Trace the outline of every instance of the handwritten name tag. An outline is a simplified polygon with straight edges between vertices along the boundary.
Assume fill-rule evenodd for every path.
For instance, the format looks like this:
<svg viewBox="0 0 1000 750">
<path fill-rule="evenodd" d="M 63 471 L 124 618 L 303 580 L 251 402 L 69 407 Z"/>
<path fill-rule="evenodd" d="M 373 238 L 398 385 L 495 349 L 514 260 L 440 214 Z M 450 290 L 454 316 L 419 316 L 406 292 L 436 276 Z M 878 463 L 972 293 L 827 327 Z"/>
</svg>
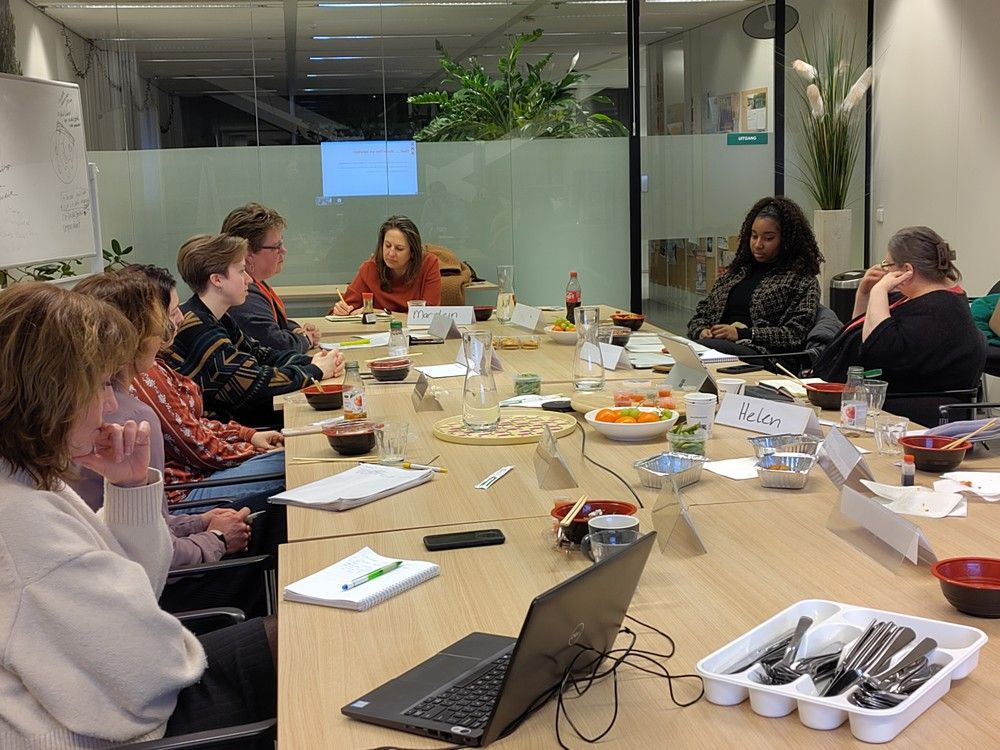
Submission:
<svg viewBox="0 0 1000 750">
<path fill-rule="evenodd" d="M 467 325 L 472 323 L 475 317 L 472 306 L 423 306 L 409 308 L 407 319 L 408 326 L 415 327 L 421 327 L 430 325 L 436 315 L 440 315 L 449 318 L 459 325 Z"/>
<path fill-rule="evenodd" d="M 528 330 L 534 332 L 539 331 L 541 319 L 542 311 L 537 308 L 517 303 L 512 314 L 511 324 Z"/>
<path fill-rule="evenodd" d="M 812 409 L 798 405 L 755 398 L 729 392 L 723 400 L 716 417 L 716 423 L 750 431 L 770 435 L 787 433 L 800 434 L 821 434 L 819 423 Z"/>
</svg>

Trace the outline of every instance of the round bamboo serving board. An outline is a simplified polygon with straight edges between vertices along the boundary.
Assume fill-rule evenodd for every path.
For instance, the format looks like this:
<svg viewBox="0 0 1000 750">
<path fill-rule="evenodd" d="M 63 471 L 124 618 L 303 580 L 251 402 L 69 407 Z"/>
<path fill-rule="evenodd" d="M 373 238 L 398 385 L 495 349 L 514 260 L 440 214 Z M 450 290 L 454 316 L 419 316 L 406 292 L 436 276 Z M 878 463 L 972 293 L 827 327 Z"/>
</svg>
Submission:
<svg viewBox="0 0 1000 750">
<path fill-rule="evenodd" d="M 435 437 L 445 442 L 469 445 L 505 445 L 536 443 L 542 436 L 544 425 L 548 426 L 555 438 L 559 438 L 570 434 L 577 426 L 577 419 L 569 414 L 536 410 L 526 410 L 516 411 L 505 408 L 501 410 L 501 418 L 495 431 L 483 433 L 469 431 L 463 424 L 461 414 L 440 420 L 433 425 L 433 433 Z"/>
</svg>

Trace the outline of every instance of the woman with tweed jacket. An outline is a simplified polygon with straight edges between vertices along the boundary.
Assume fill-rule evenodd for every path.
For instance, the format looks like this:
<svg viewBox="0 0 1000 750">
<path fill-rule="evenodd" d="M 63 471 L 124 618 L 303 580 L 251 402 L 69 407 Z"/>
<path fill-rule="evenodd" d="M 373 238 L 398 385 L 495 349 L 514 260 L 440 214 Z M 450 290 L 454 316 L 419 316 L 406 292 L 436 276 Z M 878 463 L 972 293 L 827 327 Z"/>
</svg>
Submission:
<svg viewBox="0 0 1000 750">
<path fill-rule="evenodd" d="M 706 297 L 698 305 L 688 325 L 688 337 L 716 350 L 734 354 L 762 354 L 797 351 L 801 349 L 816 318 L 820 299 L 820 288 L 816 277 L 823 259 L 811 228 L 798 205 L 785 197 L 767 197 L 755 203 L 742 224 L 736 256 L 724 275 L 720 277 Z"/>
</svg>

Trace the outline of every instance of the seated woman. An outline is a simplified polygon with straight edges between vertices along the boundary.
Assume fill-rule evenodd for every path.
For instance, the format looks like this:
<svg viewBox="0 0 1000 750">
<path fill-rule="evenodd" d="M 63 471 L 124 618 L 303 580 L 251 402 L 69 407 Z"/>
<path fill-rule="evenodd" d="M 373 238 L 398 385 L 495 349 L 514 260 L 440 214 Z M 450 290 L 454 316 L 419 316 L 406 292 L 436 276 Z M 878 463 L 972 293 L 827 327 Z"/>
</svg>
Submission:
<svg viewBox="0 0 1000 750">
<path fill-rule="evenodd" d="M 1000 294 L 990 294 L 974 299 L 969 306 L 976 326 L 984 335 L 989 346 L 1000 346 L 1000 298 Z"/>
<path fill-rule="evenodd" d="M 0 292 L 0 420 L 4 426 L 0 433 L 0 640 L 4 645 L 0 689 L 3 699 L 0 746 L 23 748 L 93 748 L 261 720 L 276 713 L 275 619 L 253 620 L 197 638 L 157 604 L 171 559 L 170 539 L 162 514 L 162 476 L 150 468 L 149 424 L 104 422 L 103 414 L 116 407 L 109 378 L 135 356 L 135 330 L 118 310 L 90 297 L 47 284 L 28 282 Z M 86 467 L 105 477 L 103 509 L 97 514 L 63 481 L 72 462 Z"/>
<path fill-rule="evenodd" d="M 164 443 L 159 420 L 155 411 L 130 393 L 128 385 L 133 378 L 153 367 L 157 353 L 172 325 L 159 301 L 159 292 L 152 282 L 144 276 L 120 273 L 90 276 L 77 284 L 73 290 L 108 303 L 123 313 L 136 329 L 138 349 L 114 379 L 112 391 L 118 406 L 104 417 L 110 422 L 145 421 L 150 425 L 150 466 L 162 473 L 165 465 Z M 218 508 L 199 515 L 174 516 L 167 513 L 165 501 L 163 511 L 172 536 L 172 567 L 219 560 L 228 552 L 242 551 L 249 542 L 250 526 L 244 521 L 249 509 L 244 512 L 229 508 Z M 68 482 L 92 509 L 98 510 L 103 502 L 103 477 L 82 467 L 79 477 L 71 477 Z"/>
<path fill-rule="evenodd" d="M 889 241 L 885 261 L 868 269 L 856 293 L 854 317 L 823 353 L 813 369 L 813 374 L 830 382 L 845 382 L 847 367 L 854 365 L 882 369 L 881 378 L 889 382 L 885 409 L 925 424 L 937 423 L 937 405 L 961 400 L 943 397 L 908 397 L 904 394 L 976 388 L 986 359 L 986 343 L 973 322 L 966 296 L 955 284 L 962 277 L 952 261 L 956 254 L 934 230 L 922 225 L 899 230 Z"/>
<path fill-rule="evenodd" d="M 438 257 L 425 251 L 417 226 L 406 216 L 392 216 L 381 225 L 374 256 L 364 261 L 343 296 L 330 311 L 333 315 L 348 315 L 362 307 L 362 293 L 372 293 L 375 310 L 385 309 L 395 312 L 406 312 L 408 300 L 421 299 L 434 306 L 441 304 L 441 275 Z"/>
<path fill-rule="evenodd" d="M 736 255 L 724 275 L 718 279 L 706 297 L 698 304 L 694 315 L 688 323 L 688 337 L 721 352 L 752 355 L 799 351 L 816 319 L 820 297 L 820 289 L 816 278 L 823 260 L 811 228 L 798 205 L 785 197 L 768 197 L 755 203 L 742 223 Z"/>
<path fill-rule="evenodd" d="M 278 350 L 295 350 L 302 353 L 318 345 L 320 337 L 318 329 L 311 324 L 302 325 L 288 319 L 283 301 L 266 281 L 280 272 L 288 252 L 283 240 L 286 221 L 280 214 L 257 203 L 249 203 L 230 212 L 222 224 L 221 232 L 247 239 L 246 271 L 252 280 L 249 285 L 246 301 L 229 309 L 228 313 L 245 333 L 267 347 Z"/>
<path fill-rule="evenodd" d="M 169 366 L 195 381 L 202 388 L 206 408 L 212 415 L 224 420 L 235 419 L 243 424 L 277 426 L 282 420 L 272 407 L 272 397 L 301 389 L 312 381 L 338 376 L 343 373 L 343 356 L 338 352 L 322 351 L 311 357 L 292 350 L 281 351 L 268 348 L 243 333 L 227 313 L 228 308 L 245 302 L 249 278 L 245 271 L 246 239 L 221 234 L 194 236 L 182 246 L 178 255 L 178 271 L 195 294 L 180 308 L 186 313 L 167 357 Z"/>
</svg>

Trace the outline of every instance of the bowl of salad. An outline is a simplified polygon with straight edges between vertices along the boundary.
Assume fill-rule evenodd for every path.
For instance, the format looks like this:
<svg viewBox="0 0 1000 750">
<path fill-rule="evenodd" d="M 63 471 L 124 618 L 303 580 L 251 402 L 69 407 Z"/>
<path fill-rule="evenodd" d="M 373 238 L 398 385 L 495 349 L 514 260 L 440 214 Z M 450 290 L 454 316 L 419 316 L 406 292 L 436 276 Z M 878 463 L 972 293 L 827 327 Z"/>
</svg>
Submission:
<svg viewBox="0 0 1000 750">
<path fill-rule="evenodd" d="M 675 424 L 679 417 L 679 413 L 673 410 L 654 407 L 618 407 L 591 410 L 585 414 L 585 419 L 600 433 L 613 440 L 630 442 L 648 440 L 664 434 Z"/>
<path fill-rule="evenodd" d="M 556 343 L 568 345 L 576 344 L 577 336 L 575 325 L 566 318 L 557 318 L 551 326 L 546 326 L 545 331 Z"/>
</svg>

